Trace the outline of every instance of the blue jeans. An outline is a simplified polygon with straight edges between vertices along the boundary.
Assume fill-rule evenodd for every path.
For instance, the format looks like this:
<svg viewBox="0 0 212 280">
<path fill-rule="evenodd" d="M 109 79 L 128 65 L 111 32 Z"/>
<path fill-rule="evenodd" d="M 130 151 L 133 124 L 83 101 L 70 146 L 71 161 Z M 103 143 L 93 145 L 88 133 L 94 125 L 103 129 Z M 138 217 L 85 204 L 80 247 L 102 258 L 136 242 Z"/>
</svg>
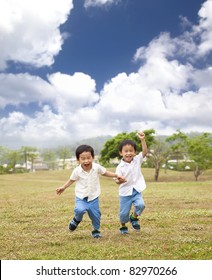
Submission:
<svg viewBox="0 0 212 280">
<path fill-rule="evenodd" d="M 142 197 L 142 194 L 137 192 L 134 188 L 133 191 L 132 195 L 128 196 L 121 196 L 119 197 L 120 203 L 120 223 L 127 223 L 129 220 L 129 216 L 132 205 L 134 205 L 135 209 L 134 211 L 138 216 L 141 214 L 145 207 L 144 201 Z"/>
<path fill-rule="evenodd" d="M 75 217 L 77 221 L 82 221 L 83 217 L 83 215 L 87 212 L 89 216 L 90 220 L 91 218 L 93 228 L 99 230 L 100 226 L 100 220 L 101 214 L 99 204 L 99 199 L 97 198 L 91 201 L 87 201 L 87 198 L 81 199 L 77 197 L 76 198 L 75 203 L 75 207 L 74 211 Z"/>
</svg>

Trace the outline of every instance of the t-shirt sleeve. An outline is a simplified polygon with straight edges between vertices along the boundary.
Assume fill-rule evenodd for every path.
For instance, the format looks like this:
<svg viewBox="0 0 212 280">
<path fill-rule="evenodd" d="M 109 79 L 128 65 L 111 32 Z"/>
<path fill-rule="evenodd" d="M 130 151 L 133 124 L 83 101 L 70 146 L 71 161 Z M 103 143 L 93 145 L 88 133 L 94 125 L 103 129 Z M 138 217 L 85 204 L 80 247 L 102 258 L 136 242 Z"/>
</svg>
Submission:
<svg viewBox="0 0 212 280">
<path fill-rule="evenodd" d="M 140 162 L 141 165 L 143 161 L 143 156 L 141 151 L 136 157 L 137 157 Z"/>
<path fill-rule="evenodd" d="M 116 169 L 115 173 L 120 176 L 124 176 L 123 175 L 121 171 L 120 165 L 119 164 L 116 168 Z"/>
<path fill-rule="evenodd" d="M 100 165 L 98 165 L 98 173 L 102 175 L 107 171 L 106 168 Z"/>
<path fill-rule="evenodd" d="M 70 176 L 70 179 L 76 181 L 78 178 L 78 173 L 76 168 L 75 168 Z"/>
</svg>

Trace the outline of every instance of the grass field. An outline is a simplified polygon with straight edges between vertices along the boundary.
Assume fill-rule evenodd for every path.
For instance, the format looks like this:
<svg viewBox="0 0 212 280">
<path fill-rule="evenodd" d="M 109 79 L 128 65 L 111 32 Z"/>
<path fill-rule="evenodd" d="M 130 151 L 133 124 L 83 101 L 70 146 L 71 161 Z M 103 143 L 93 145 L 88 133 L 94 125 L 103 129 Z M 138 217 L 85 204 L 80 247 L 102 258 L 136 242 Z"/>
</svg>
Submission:
<svg viewBox="0 0 212 280">
<path fill-rule="evenodd" d="M 118 186 L 109 178 L 101 177 L 102 192 L 100 198 L 102 216 L 101 225 L 101 232 L 104 237 L 98 240 L 91 238 L 91 224 L 87 215 L 74 233 L 68 232 L 68 222 L 73 217 L 74 199 L 74 186 L 69 187 L 60 197 L 55 194 L 55 189 L 66 181 L 70 175 L 70 171 L 54 171 L 12 175 L 0 175 L 0 190 L 1 208 L 0 217 L 1 221 L 0 232 L 0 259 L 21 260 L 51 259 L 98 260 L 144 259 L 199 260 L 207 260 L 212 258 L 212 171 L 206 172 L 199 182 L 194 182 L 193 173 L 168 171 L 166 175 L 163 170 L 160 175 L 160 182 L 156 183 L 152 181 L 154 170 L 148 169 L 142 169 L 147 183 L 147 188 L 143 193 L 146 207 L 141 218 L 141 232 L 135 232 L 130 229 L 130 235 L 120 236 L 119 229 L 118 213 L 119 209 L 118 194 Z"/>
</svg>

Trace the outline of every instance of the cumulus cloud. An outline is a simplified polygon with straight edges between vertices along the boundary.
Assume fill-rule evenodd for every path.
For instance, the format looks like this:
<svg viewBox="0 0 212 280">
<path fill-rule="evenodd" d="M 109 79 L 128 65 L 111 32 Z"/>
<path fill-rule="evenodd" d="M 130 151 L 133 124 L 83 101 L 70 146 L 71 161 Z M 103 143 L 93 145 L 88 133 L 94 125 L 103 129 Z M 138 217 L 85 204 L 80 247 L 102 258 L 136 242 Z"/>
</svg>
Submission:
<svg viewBox="0 0 212 280">
<path fill-rule="evenodd" d="M 137 50 L 134 56 L 134 61 L 144 61 L 142 65 L 139 70 L 140 75 L 147 86 L 160 90 L 163 93 L 169 92 L 171 90 L 176 90 L 185 88 L 187 83 L 187 79 L 188 75 L 191 70 L 191 66 L 182 64 L 175 58 L 177 49 L 177 45 L 168 33 L 163 33 L 157 38 L 153 39 L 151 43 L 146 47 L 142 47 Z"/>
<path fill-rule="evenodd" d="M 42 110 L 38 112 L 32 117 L 27 116 L 20 112 L 14 112 L 10 113 L 8 117 L 0 119 L 0 126 L 2 134 L 1 137 L 1 142 L 8 146 L 12 146 L 13 147 L 17 145 L 17 143 L 23 145 L 28 145 L 41 146 L 50 147 L 57 144 L 61 143 L 61 138 L 64 141 L 70 141 L 70 136 L 66 128 L 66 121 L 64 120 L 62 115 L 55 114 L 47 104 L 42 109 Z"/>
<path fill-rule="evenodd" d="M 192 29 L 188 32 L 184 32 L 180 37 L 174 38 L 177 48 L 177 54 L 181 56 L 182 55 L 188 59 L 193 62 L 197 59 L 201 59 L 205 57 L 211 53 L 212 49 L 212 0 L 206 0 L 202 5 L 198 13 L 199 19 L 198 25 L 191 25 L 191 22 L 189 28 Z M 183 22 L 188 24 L 188 20 L 185 18 L 183 18 Z"/>
<path fill-rule="evenodd" d="M 55 106 L 58 112 L 71 111 L 75 110 L 81 107 L 91 106 L 98 101 L 99 97 L 95 90 L 96 85 L 94 80 L 90 76 L 83 73 L 78 72 L 71 76 L 66 74 L 58 73 L 53 74 L 48 76 L 50 82 L 54 88 L 56 93 L 55 96 Z"/>
<path fill-rule="evenodd" d="M 0 74 L 0 90 L 1 94 L 0 101 L 0 106 L 2 109 L 9 105 L 13 105 L 16 109 L 16 111 L 10 113 L 8 117 L 4 117 L 0 119 L 1 143 L 14 144 L 14 139 L 22 143 L 30 142 L 36 145 L 41 145 L 50 141 L 51 144 L 55 145 L 61 141 L 61 139 L 67 143 L 71 141 L 77 140 L 80 135 L 82 138 L 86 131 L 86 136 L 92 137 L 94 132 L 91 128 L 95 124 L 99 117 L 93 108 L 94 104 L 98 103 L 99 97 L 95 90 L 95 81 L 89 76 L 83 73 L 75 73 L 73 76 L 60 73 L 49 74 L 46 81 L 36 76 L 25 73 L 26 74 Z M 27 115 L 17 110 L 24 105 L 29 105 L 33 103 L 38 104 L 34 111 Z"/>
<path fill-rule="evenodd" d="M 64 39 L 64 35 L 60 33 L 59 26 L 65 22 L 73 6 L 73 0 L 63 0 L 59 1 L 55 0 L 34 0 L 30 1 L 26 0 L 0 0 L 0 44 L 1 48 L 0 57 L 0 70 L 4 70 L 7 66 L 8 61 L 12 61 L 29 64 L 35 67 L 49 66 L 53 64 L 55 56 L 60 52 Z"/>
<path fill-rule="evenodd" d="M 194 33 L 195 31 L 198 35 L 200 34 L 201 41 L 198 47 L 198 48 L 200 55 L 204 55 L 209 53 L 212 49 L 212 43 L 211 45 L 212 39 L 212 1 L 210 0 L 209 0 L 204 3 L 199 11 L 198 16 L 199 14 L 200 20 L 199 25 L 194 27 Z"/>
<path fill-rule="evenodd" d="M 28 73 L 20 74 L 14 74 L 11 73 L 7 74 L 0 74 L 0 109 L 4 109 L 8 105 L 12 105 L 17 107 L 24 104 L 27 105 L 34 102 L 43 103 L 51 101 L 52 98 L 54 98 L 54 94 L 53 89 L 50 84 L 38 76 L 33 76 Z"/>
</svg>

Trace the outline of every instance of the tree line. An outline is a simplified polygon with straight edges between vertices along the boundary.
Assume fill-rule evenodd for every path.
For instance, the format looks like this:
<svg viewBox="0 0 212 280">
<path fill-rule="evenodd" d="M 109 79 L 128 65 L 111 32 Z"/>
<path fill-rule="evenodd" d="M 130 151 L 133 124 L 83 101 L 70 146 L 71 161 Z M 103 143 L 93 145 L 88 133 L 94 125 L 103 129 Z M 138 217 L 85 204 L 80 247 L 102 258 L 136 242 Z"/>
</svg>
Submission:
<svg viewBox="0 0 212 280">
<path fill-rule="evenodd" d="M 66 159 L 71 157 L 72 151 L 69 146 L 62 146 L 55 149 L 45 149 L 39 150 L 38 148 L 29 146 L 23 146 L 19 149 L 13 150 L 0 146 L 0 174 L 21 172 L 32 171 L 34 170 L 34 164 L 37 159 L 41 158 L 43 162 L 47 164 L 49 169 L 56 169 L 56 162 L 58 158 L 62 160 L 62 166 L 65 170 L 65 164 Z M 18 169 L 18 164 L 23 167 L 19 168 Z M 30 162 L 30 167 L 29 165 Z"/>
<path fill-rule="evenodd" d="M 154 129 L 150 129 L 144 131 L 148 148 L 148 154 L 146 158 L 146 166 L 149 167 L 154 168 L 154 180 L 158 181 L 161 167 L 170 168 L 181 171 L 188 168 L 194 172 L 195 180 L 198 180 L 199 176 L 206 170 L 212 168 L 212 139 L 211 134 L 206 132 L 199 134 L 188 135 L 178 129 L 173 135 L 167 137 L 157 136 Z M 75 147 L 73 146 L 63 146 L 53 149 L 46 149 L 40 150 L 36 147 L 24 146 L 17 150 L 13 150 L 0 146 L 0 174 L 22 172 L 33 170 L 33 166 L 38 157 L 41 157 L 44 162 L 48 165 L 49 169 L 57 169 L 56 162 L 59 158 L 62 162 L 62 168 L 64 169 L 66 165 L 66 159 L 70 158 L 74 153 Z M 99 160 L 101 164 L 108 166 L 112 166 L 112 160 L 121 158 L 118 151 L 118 146 L 121 141 L 125 139 L 132 139 L 137 143 L 138 151 L 139 153 L 141 150 L 141 145 L 136 132 L 127 133 L 126 131 L 104 141 L 101 148 L 100 140 L 98 137 L 97 148 L 99 156 Z M 18 170 L 17 169 L 17 163 L 22 164 L 23 168 Z M 96 140 L 94 139 L 93 144 L 95 149 Z M 30 167 L 28 166 L 30 161 Z M 91 145 L 92 143 L 87 143 Z"/>
</svg>

